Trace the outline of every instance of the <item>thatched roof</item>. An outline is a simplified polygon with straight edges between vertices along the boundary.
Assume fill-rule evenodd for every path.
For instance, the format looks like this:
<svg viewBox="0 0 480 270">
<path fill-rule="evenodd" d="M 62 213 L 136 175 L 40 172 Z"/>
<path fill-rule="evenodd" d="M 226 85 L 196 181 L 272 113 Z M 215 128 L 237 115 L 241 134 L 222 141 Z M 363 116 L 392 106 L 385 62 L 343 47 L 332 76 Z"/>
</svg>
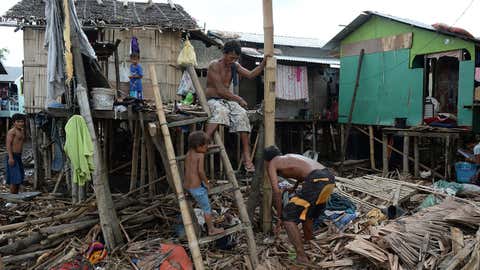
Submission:
<svg viewBox="0 0 480 270">
<path fill-rule="evenodd" d="M 103 4 L 98 4 L 97 0 L 76 0 L 77 15 L 84 25 L 96 25 L 133 27 L 150 26 L 166 29 L 191 30 L 199 28 L 193 18 L 179 5 L 175 4 L 173 9 L 168 3 L 152 3 L 152 4 L 136 2 L 128 2 L 128 5 L 124 7 L 124 1 L 108 0 L 102 0 Z M 41 25 L 45 23 L 45 4 L 43 0 L 21 0 L 3 15 L 3 19 L 15 19 L 24 25 L 32 24 L 37 25 Z"/>
</svg>

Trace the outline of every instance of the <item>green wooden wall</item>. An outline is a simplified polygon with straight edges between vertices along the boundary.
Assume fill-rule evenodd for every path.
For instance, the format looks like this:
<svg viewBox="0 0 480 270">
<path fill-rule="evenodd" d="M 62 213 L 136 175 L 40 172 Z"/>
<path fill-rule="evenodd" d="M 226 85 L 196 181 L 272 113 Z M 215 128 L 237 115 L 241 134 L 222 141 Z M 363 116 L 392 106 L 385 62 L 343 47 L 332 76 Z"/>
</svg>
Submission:
<svg viewBox="0 0 480 270">
<path fill-rule="evenodd" d="M 468 50 L 472 58 L 475 59 L 475 46 L 473 42 L 441 34 L 391 20 L 376 16 L 374 16 L 355 31 L 344 39 L 340 44 L 349 44 L 361 41 L 385 37 L 406 33 L 413 32 L 413 40 L 412 47 L 410 51 L 410 67 L 415 56 L 426 54 L 460 49 L 464 49 Z"/>
<path fill-rule="evenodd" d="M 355 105 L 352 122 L 356 124 L 375 125 L 393 125 L 394 118 L 401 117 L 407 118 L 407 125 L 416 125 L 421 123 L 422 119 L 422 103 L 423 95 L 422 91 L 423 77 L 423 69 L 411 69 L 408 67 L 409 49 L 369 54 L 364 56 L 359 85 Z M 344 123 L 348 121 L 348 115 L 354 88 L 359 56 L 341 57 L 340 82 L 339 113 L 339 122 Z"/>
</svg>

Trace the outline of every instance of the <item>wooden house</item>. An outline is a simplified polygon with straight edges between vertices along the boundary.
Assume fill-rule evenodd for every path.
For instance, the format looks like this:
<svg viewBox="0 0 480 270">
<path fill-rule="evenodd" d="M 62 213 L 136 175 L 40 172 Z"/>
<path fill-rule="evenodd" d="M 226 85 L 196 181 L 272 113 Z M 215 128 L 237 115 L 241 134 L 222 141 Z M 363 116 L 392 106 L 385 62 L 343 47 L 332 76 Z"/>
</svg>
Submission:
<svg viewBox="0 0 480 270">
<path fill-rule="evenodd" d="M 276 101 L 277 143 L 284 151 L 302 153 L 306 150 L 316 148 L 315 127 L 319 127 L 322 123 L 330 123 L 335 121 L 333 112 L 338 96 L 338 83 L 339 59 L 330 56 L 331 50 L 322 49 L 323 44 L 319 39 L 311 38 L 280 36 L 274 36 L 275 56 L 277 60 L 277 97 Z M 264 38 L 262 34 L 245 33 L 241 32 L 209 31 L 208 36 L 223 43 L 232 39 L 239 40 L 242 50 L 239 61 L 241 65 L 249 69 L 254 69 L 263 59 Z M 233 90 L 246 100 L 250 109 L 257 109 L 262 102 L 264 87 L 262 75 L 252 80 L 240 77 L 238 85 Z M 206 84 L 206 71 L 210 60 L 222 57 L 222 51 L 213 47 L 207 48 L 198 42 L 194 44 L 198 58 L 200 79 Z M 288 95 L 279 88 L 290 89 Z"/>
<path fill-rule="evenodd" d="M 0 118 L 8 118 L 17 113 L 24 113 L 24 108 L 23 106 L 24 98 L 22 90 L 22 67 L 17 67 L 3 66 L 0 61 Z"/>
<path fill-rule="evenodd" d="M 475 75 L 480 68 L 479 47 L 480 41 L 462 29 L 439 24 L 430 25 L 375 12 L 368 11 L 361 14 L 326 44 L 325 48 L 339 51 L 341 65 L 340 76 L 339 122 L 343 123 L 347 122 L 356 80 L 360 51 L 363 49 L 365 53 L 360 73 L 358 90 L 352 118 L 352 124 L 387 126 L 394 125 L 395 118 L 406 118 L 407 127 L 423 124 L 424 118 L 431 117 L 431 112 L 425 104 L 427 97 L 432 97 L 439 103 L 434 110 L 439 113 L 449 113 L 456 117 L 458 125 L 470 128 L 477 126 L 479 122 L 476 120 L 474 91 L 476 79 L 480 81 Z"/>
<path fill-rule="evenodd" d="M 352 135 L 347 143 L 350 147 L 350 151 L 356 147 L 368 145 L 368 137 L 370 137 L 370 160 L 375 168 L 374 147 L 374 132 L 382 137 L 383 174 L 387 174 L 391 165 L 399 166 L 401 162 L 392 162 L 391 157 L 397 155 L 402 162 L 403 172 L 408 174 L 413 159 L 414 176 L 418 176 L 423 152 L 423 159 L 429 156 L 430 167 L 422 165 L 424 169 L 431 171 L 435 176 L 450 179 L 452 175 L 452 164 L 454 160 L 454 149 L 461 147 L 459 139 L 472 131 L 479 131 L 478 90 L 474 89 L 480 82 L 480 41 L 463 29 L 439 23 L 431 25 L 367 10 L 356 18 L 325 45 L 326 49 L 337 50 L 340 60 L 339 121 L 355 125 L 369 125 L 369 132 L 363 130 L 358 126 L 351 131 Z M 435 171 L 437 162 L 442 159 L 443 171 Z M 368 149 L 363 149 L 364 154 L 368 157 Z M 443 144 L 443 150 L 437 146 Z M 413 152 L 413 158 L 408 154 Z M 362 137 L 366 140 L 355 139 Z M 399 151 L 395 147 L 404 149 Z"/>
<path fill-rule="evenodd" d="M 182 39 L 188 34 L 192 39 L 209 40 L 198 27 L 195 21 L 180 5 L 164 3 L 146 3 L 109 0 L 98 1 L 94 0 L 77 0 L 75 4 L 78 16 L 82 24 L 84 31 L 97 54 L 98 59 L 112 87 L 116 87 L 117 80 L 113 47 L 116 41 L 121 40 L 117 48 L 120 77 L 126 78 L 122 73 L 129 67 L 131 39 L 136 36 L 140 47 L 140 62 L 145 68 L 149 64 L 155 65 L 164 101 L 173 101 L 176 97 L 176 90 L 182 73 L 176 66 L 176 59 L 182 47 Z M 47 51 L 44 47 L 45 31 L 45 5 L 43 0 L 22 0 L 13 7 L 3 16 L 3 20 L 17 20 L 17 26 L 23 30 L 24 48 L 24 68 L 25 108 L 27 113 L 35 113 L 45 108 L 47 81 Z M 149 99 L 153 98 L 151 81 L 147 71 L 143 80 L 145 98 Z M 122 80 L 119 84 L 119 89 L 128 96 L 128 81 Z"/>
</svg>

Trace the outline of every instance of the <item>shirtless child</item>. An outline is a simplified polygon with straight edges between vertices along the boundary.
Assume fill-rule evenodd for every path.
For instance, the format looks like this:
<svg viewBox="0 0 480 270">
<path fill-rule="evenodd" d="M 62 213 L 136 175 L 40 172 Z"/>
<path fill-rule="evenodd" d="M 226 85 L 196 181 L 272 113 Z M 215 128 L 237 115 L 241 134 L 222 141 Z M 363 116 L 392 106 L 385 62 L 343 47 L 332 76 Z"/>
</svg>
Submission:
<svg viewBox="0 0 480 270">
<path fill-rule="evenodd" d="M 189 149 L 186 156 L 185 163 L 185 176 L 184 187 L 194 198 L 202 209 L 204 213 L 209 235 L 213 235 L 221 233 L 225 230 L 214 227 L 212 220 L 211 209 L 208 196 L 209 183 L 204 170 L 204 156 L 208 149 L 208 142 L 209 140 L 205 132 L 201 131 L 196 131 L 189 134 L 188 141 Z"/>
<path fill-rule="evenodd" d="M 23 115 L 19 114 L 14 114 L 12 117 L 13 123 L 13 127 L 8 131 L 6 139 L 6 146 L 7 150 L 6 161 L 6 181 L 7 185 L 10 185 L 10 192 L 13 194 L 17 194 L 19 191 L 19 187 L 22 183 L 24 179 L 24 169 L 22 161 L 22 151 L 25 137 L 24 133 L 25 119 Z"/>
</svg>

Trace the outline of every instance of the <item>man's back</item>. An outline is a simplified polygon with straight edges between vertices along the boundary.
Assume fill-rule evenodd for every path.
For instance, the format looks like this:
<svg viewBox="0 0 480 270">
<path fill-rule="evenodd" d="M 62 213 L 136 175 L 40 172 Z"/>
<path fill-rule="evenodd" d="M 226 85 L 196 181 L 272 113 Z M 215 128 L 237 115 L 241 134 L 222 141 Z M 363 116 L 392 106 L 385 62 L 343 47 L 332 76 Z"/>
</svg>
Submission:
<svg viewBox="0 0 480 270">
<path fill-rule="evenodd" d="M 274 166 L 280 176 L 288 178 L 292 178 L 297 180 L 302 181 L 313 171 L 319 169 L 317 170 L 326 169 L 323 165 L 313 160 L 298 154 L 287 154 L 282 156 L 279 156 L 270 162 L 270 166 Z"/>
</svg>

